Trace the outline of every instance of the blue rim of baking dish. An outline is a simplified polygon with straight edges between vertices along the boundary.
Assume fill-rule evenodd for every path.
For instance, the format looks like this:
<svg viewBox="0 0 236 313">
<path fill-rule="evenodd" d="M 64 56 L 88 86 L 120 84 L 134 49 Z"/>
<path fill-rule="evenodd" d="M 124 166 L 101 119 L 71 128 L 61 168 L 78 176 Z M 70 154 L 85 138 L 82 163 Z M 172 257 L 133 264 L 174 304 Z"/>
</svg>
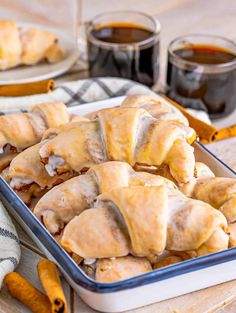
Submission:
<svg viewBox="0 0 236 313">
<path fill-rule="evenodd" d="M 60 247 L 56 241 L 30 210 L 15 193 L 9 185 L 0 176 L 0 196 L 15 212 L 19 217 L 31 230 L 38 239 L 62 268 L 72 281 L 82 287 L 90 291 L 98 293 L 110 293 L 129 289 L 146 285 L 168 279 L 188 273 L 223 263 L 231 261 L 236 259 L 236 248 L 229 249 L 213 254 L 192 259 L 186 261 L 153 271 L 125 280 L 114 283 L 99 283 L 87 276 L 64 250 Z M 205 147 L 199 143 L 197 144 L 235 175 L 236 174 L 232 169 L 219 159 Z"/>
</svg>

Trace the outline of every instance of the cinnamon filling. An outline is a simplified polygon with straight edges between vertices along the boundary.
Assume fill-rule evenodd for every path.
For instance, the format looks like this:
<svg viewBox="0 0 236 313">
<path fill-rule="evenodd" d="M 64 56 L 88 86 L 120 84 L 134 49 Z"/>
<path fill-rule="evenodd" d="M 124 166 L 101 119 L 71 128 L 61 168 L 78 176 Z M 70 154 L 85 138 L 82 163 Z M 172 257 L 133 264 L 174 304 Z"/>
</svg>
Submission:
<svg viewBox="0 0 236 313">
<path fill-rule="evenodd" d="M 63 231 L 65 227 L 64 223 L 62 221 L 58 221 L 57 222 L 56 217 L 52 216 L 51 217 L 49 216 L 50 221 L 49 221 L 50 223 L 47 223 L 45 220 L 45 216 L 41 214 L 40 219 L 41 222 L 47 230 L 54 236 L 60 236 Z M 54 224 L 53 221 L 54 217 L 55 219 Z M 56 228 L 58 229 L 54 231 L 54 228 Z M 53 227 L 51 227 L 50 228 L 48 224 L 51 224 L 49 225 Z M 51 211 L 51 213 L 55 213 L 53 212 Z"/>
<path fill-rule="evenodd" d="M 13 153 L 17 152 L 17 148 L 8 143 L 4 145 L 0 150 L 0 155 L 4 155 L 9 153 L 10 152 L 15 152 Z"/>
<path fill-rule="evenodd" d="M 13 189 L 18 191 L 25 192 L 29 191 L 32 186 L 34 183 L 33 181 L 32 183 L 18 186 L 14 186 Z"/>
</svg>

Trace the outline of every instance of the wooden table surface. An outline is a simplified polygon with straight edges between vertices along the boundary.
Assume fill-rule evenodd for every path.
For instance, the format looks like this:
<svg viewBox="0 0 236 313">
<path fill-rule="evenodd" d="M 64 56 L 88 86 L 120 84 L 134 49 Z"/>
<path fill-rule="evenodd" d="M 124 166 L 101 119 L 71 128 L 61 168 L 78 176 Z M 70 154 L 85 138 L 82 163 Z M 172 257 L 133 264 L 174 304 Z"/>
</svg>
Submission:
<svg viewBox="0 0 236 313">
<path fill-rule="evenodd" d="M 162 26 L 161 37 L 161 73 L 160 82 L 163 86 L 165 78 L 166 48 L 169 42 L 177 36 L 188 33 L 206 33 L 222 35 L 232 39 L 236 39 L 236 0 L 147 0 L 143 1 L 139 0 L 121 0 L 117 1 L 99 0 L 84 0 L 83 9 L 82 20 L 86 21 L 92 18 L 96 14 L 106 11 L 118 9 L 133 9 L 145 12 L 153 15 L 159 18 Z M 223 284 L 192 293 L 176 298 L 142 308 L 130 311 L 134 313 L 207 313 L 213 312 L 222 313 L 236 313 L 236 281 L 231 281 Z M 22 258 L 19 266 L 17 270 L 41 290 L 36 271 L 36 265 L 39 259 L 43 257 L 42 254 L 31 240 L 15 222 L 21 240 L 22 252 Z M 236 170 L 236 139 L 230 139 L 209 145 L 209 148 Z M 10 296 L 4 286 L 0 292 L 0 313 L 25 313 L 30 312 Z M 69 313 L 92 313 L 94 311 L 84 304 L 65 281 L 63 281 L 65 291 L 69 304 Z M 9 17 L 9 8 L 15 8 L 13 0 L 0 0 L 0 18 L 5 17 L 4 8 Z M 223 126 L 235 122 L 236 113 L 225 120 L 217 122 L 217 126 Z M 79 72 L 74 72 L 73 77 L 75 81 L 86 74 Z M 22 6 L 17 6 L 18 11 L 29 2 L 25 0 L 18 0 L 18 4 L 22 2 Z M 58 82 L 65 80 L 65 77 L 59 77 Z M 45 3 L 51 0 L 41 0 Z M 31 2 L 38 3 L 35 0 Z"/>
</svg>

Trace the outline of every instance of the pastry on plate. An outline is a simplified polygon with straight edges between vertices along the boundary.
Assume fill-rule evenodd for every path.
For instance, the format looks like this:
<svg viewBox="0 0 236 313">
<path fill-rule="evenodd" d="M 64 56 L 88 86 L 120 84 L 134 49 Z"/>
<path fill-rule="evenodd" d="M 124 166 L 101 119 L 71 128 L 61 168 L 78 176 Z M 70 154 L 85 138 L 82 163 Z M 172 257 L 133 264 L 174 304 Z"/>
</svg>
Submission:
<svg viewBox="0 0 236 313">
<path fill-rule="evenodd" d="M 46 31 L 39 29 L 32 28 L 32 29 L 19 28 L 15 21 L 9 20 L 0 20 L 0 70 L 6 70 L 15 67 L 19 65 L 34 65 L 39 63 L 43 61 L 47 61 L 49 63 L 55 63 L 60 61 L 64 58 L 65 54 L 63 47 L 59 44 L 57 36 L 52 32 Z"/>
<path fill-rule="evenodd" d="M 21 44 L 19 31 L 15 22 L 14 21 L 6 20 L 0 20 L 0 70 L 6 70 L 6 69 L 14 67 L 20 64 L 21 60 L 22 48 L 22 44 Z"/>
<path fill-rule="evenodd" d="M 50 63 L 54 63 L 60 61 L 64 56 L 64 51 L 62 47 L 58 43 L 58 39 L 54 33 L 37 29 L 30 29 L 26 31 L 23 31 L 21 35 L 22 51 L 21 63 L 27 65 L 33 65 L 38 63 L 44 60 L 48 61 Z"/>
</svg>

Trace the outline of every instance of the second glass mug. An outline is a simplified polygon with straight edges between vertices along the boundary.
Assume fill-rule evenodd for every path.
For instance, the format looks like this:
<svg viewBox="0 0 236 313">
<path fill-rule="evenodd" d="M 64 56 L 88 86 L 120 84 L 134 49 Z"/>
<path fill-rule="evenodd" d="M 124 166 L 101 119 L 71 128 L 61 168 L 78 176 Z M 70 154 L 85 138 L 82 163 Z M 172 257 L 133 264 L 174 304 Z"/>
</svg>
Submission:
<svg viewBox="0 0 236 313">
<path fill-rule="evenodd" d="M 236 107 L 236 43 L 221 36 L 200 34 L 191 34 L 176 38 L 169 44 L 168 51 L 167 84 L 167 96 L 185 107 L 189 107 L 193 109 L 206 111 L 212 118 L 220 118 L 229 115 Z"/>
<path fill-rule="evenodd" d="M 157 81 L 159 74 L 159 58 L 160 24 L 156 19 L 146 14 L 133 11 L 118 11 L 114 12 L 106 13 L 97 16 L 90 22 L 87 28 L 88 59 L 90 76 L 95 77 L 108 76 L 125 78 L 137 81 L 148 86 L 153 86 Z"/>
</svg>

